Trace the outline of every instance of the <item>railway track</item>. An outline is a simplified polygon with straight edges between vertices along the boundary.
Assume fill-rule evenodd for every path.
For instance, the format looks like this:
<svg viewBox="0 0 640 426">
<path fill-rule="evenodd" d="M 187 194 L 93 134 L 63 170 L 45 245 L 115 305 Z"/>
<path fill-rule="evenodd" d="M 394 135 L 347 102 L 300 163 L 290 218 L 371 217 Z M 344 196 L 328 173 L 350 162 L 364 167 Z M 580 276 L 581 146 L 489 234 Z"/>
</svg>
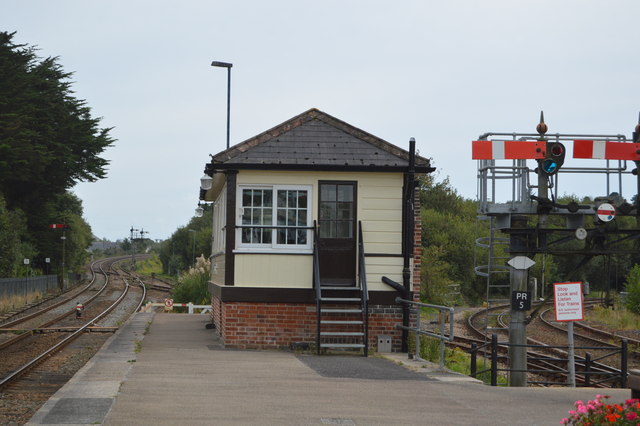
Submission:
<svg viewBox="0 0 640 426">
<path fill-rule="evenodd" d="M 536 346 L 527 350 L 528 370 L 536 374 L 529 380 L 530 384 L 563 384 L 567 382 L 567 352 L 561 349 L 559 344 L 553 341 L 549 342 L 549 330 L 540 333 L 543 337 L 538 340 L 528 338 L 528 344 Z M 588 356 L 576 356 L 576 380 L 578 385 L 583 384 L 602 386 L 610 386 L 621 379 L 614 376 L 621 376 L 621 370 L 609 363 L 599 362 L 599 357 L 595 357 L 596 361 L 587 360 Z M 456 345 L 469 350 L 472 343 L 479 347 L 486 344 L 487 340 L 483 329 L 477 325 L 484 322 L 479 319 L 486 311 L 482 310 L 471 315 L 465 323 L 466 327 L 475 337 L 471 338 L 456 338 Z M 576 345 L 589 346 L 592 351 L 614 352 L 621 347 L 608 342 L 621 337 L 602 330 L 597 330 L 600 336 L 604 336 L 607 341 L 590 336 L 584 336 L 584 340 Z M 551 322 L 543 317 L 549 316 L 550 307 L 540 315 L 539 323 L 533 322 L 528 327 L 535 329 L 542 329 L 542 327 L 552 327 L 556 333 L 563 333 L 566 337 L 566 329 Z M 498 361 L 502 363 L 508 362 L 508 345 L 498 345 Z M 497 323 L 507 329 L 506 319 L 509 313 L 496 314 Z M 509 336 L 506 331 L 496 330 L 498 335 Z M 508 309 L 510 306 L 496 306 L 494 310 Z M 606 359 L 606 354 L 600 357 Z M 608 381 L 608 377 L 614 378 Z M 548 378 L 554 378 L 551 382 Z M 584 374 L 586 370 L 589 374 Z"/>
<path fill-rule="evenodd" d="M 18 315 L 0 324 L 0 333 L 3 337 L 0 347 L 0 357 L 3 361 L 0 366 L 0 424 L 20 424 L 25 421 L 90 358 L 103 345 L 106 340 L 128 317 L 139 309 L 146 297 L 146 288 L 138 277 L 124 272 L 117 267 L 117 262 L 131 257 L 100 260 L 91 264 L 92 280 L 76 292 L 51 305 L 28 314 Z M 76 319 L 74 307 L 78 300 L 86 306 L 81 319 Z"/>
</svg>

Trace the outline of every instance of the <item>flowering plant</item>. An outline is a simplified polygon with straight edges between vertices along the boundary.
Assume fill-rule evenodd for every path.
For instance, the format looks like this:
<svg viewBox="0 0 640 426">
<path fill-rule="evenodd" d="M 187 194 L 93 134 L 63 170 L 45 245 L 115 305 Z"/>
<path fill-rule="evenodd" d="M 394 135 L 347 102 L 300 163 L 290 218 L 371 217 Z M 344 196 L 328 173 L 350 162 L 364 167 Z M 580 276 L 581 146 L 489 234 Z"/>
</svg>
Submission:
<svg viewBox="0 0 640 426">
<path fill-rule="evenodd" d="M 613 423 L 624 425 L 632 425 L 636 426 L 640 425 L 640 399 L 628 399 L 622 404 L 608 404 L 604 402 L 610 396 L 596 395 L 596 399 L 592 401 L 588 401 L 586 404 L 579 400 L 575 402 L 576 409 L 568 411 L 569 417 L 561 420 L 560 425 L 571 425 L 592 426 Z"/>
</svg>

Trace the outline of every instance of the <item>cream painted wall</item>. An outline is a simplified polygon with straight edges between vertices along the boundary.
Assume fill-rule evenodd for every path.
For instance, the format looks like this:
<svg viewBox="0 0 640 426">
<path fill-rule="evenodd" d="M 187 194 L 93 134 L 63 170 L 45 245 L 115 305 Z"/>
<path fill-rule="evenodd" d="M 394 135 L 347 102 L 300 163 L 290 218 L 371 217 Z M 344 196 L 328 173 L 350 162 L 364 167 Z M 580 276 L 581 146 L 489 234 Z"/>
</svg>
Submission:
<svg viewBox="0 0 640 426">
<path fill-rule="evenodd" d="M 313 220 L 317 220 L 318 212 L 318 182 L 324 180 L 357 181 L 357 219 L 362 222 L 366 253 L 401 255 L 402 221 L 402 193 L 403 177 L 402 173 L 377 173 L 254 171 L 241 170 L 237 177 L 237 185 L 312 185 L 313 198 L 311 211 Z M 235 286 L 312 287 L 312 257 L 301 255 L 283 255 L 253 254 L 249 255 L 237 253 L 235 265 Z M 402 257 L 367 257 L 366 262 L 368 287 L 372 290 L 390 290 L 390 287 L 381 282 L 381 276 L 386 276 L 398 282 L 402 282 Z"/>
<path fill-rule="evenodd" d="M 213 257 L 211 260 L 211 281 L 219 285 L 225 285 L 225 260 L 226 256 L 223 254 Z"/>
<path fill-rule="evenodd" d="M 313 255 L 281 255 L 259 254 L 236 254 L 235 259 L 235 285 L 239 287 L 247 286 L 256 287 L 312 288 Z"/>
</svg>

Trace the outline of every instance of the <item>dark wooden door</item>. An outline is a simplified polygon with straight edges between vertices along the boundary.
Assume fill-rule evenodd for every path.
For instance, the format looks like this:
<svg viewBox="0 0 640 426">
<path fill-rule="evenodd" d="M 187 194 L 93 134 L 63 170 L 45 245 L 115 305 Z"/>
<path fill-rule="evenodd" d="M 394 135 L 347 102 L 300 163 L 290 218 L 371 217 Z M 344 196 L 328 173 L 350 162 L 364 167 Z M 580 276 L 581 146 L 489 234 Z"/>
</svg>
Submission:
<svg viewBox="0 0 640 426">
<path fill-rule="evenodd" d="M 356 182 L 330 181 L 321 181 L 319 199 L 319 225 L 318 240 L 320 267 L 320 275 L 322 286 L 355 286 L 356 280 Z"/>
</svg>

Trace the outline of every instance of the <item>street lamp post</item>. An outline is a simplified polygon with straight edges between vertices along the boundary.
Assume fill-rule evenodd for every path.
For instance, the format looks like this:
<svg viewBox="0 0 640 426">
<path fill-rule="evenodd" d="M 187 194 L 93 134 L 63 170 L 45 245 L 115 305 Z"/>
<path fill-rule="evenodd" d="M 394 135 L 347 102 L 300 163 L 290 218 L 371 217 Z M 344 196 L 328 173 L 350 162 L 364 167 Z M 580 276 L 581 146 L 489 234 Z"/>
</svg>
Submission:
<svg viewBox="0 0 640 426">
<path fill-rule="evenodd" d="M 225 68 L 227 68 L 228 73 L 227 84 L 227 135 L 226 146 L 228 150 L 230 143 L 230 104 L 231 70 L 233 64 L 231 63 L 217 61 L 213 61 L 210 66 Z"/>
<path fill-rule="evenodd" d="M 194 267 L 194 269 L 196 265 L 195 256 L 195 247 L 196 231 L 191 229 L 189 229 L 188 232 L 193 233 L 193 243 L 192 256 Z"/>
</svg>

